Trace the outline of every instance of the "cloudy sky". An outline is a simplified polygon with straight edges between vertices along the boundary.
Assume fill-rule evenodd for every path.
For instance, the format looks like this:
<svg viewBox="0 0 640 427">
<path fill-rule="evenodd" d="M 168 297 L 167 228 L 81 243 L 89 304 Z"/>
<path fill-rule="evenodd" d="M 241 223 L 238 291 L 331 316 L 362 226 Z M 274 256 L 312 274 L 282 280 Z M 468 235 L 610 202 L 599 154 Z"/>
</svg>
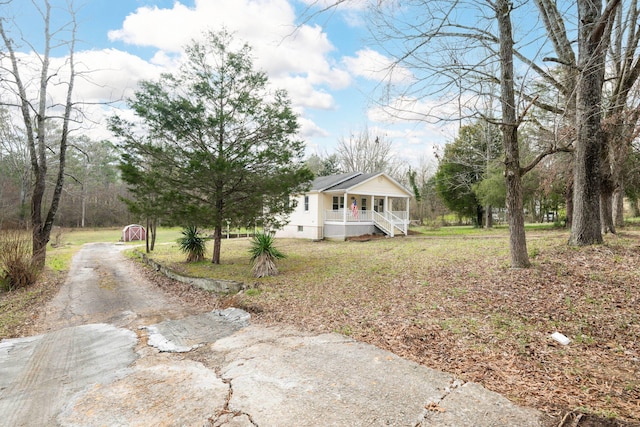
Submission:
<svg viewBox="0 0 640 427">
<path fill-rule="evenodd" d="M 121 99 L 131 95 L 140 79 L 156 79 L 161 72 L 173 70 L 185 45 L 208 29 L 226 28 L 253 47 L 256 67 L 266 71 L 274 85 L 287 90 L 300 117 L 302 138 L 307 142 L 307 153 L 332 154 L 338 140 L 360 132 L 366 125 L 372 133 L 385 136 L 392 141 L 396 156 L 416 165 L 421 158 L 433 158 L 434 145 L 441 144 L 453 137 L 449 130 L 429 124 L 391 120 L 373 102 L 379 95 L 380 81 L 390 60 L 366 42 L 370 38 L 364 24 L 362 5 L 366 0 L 356 1 L 327 13 L 315 14 L 309 10 L 309 3 L 319 3 L 314 0 L 76 0 L 77 5 L 83 4 L 79 14 L 77 58 L 78 68 L 87 72 L 77 81 L 76 96 L 86 102 L 97 104 L 86 108 L 87 117 L 93 118 L 89 133 L 96 138 L 111 137 L 103 128 L 104 119 L 124 103 L 115 103 L 107 107 L 99 103 Z M 15 0 L 10 16 L 26 39 L 37 49 L 41 49 L 41 19 L 34 13 L 30 1 Z M 407 71 L 396 75 L 398 79 L 411 77 L 411 73 Z M 23 44 L 23 53 L 28 54 L 27 44 Z M 53 51 L 62 58 L 63 52 Z M 54 0 L 53 4 L 65 2 Z"/>
</svg>

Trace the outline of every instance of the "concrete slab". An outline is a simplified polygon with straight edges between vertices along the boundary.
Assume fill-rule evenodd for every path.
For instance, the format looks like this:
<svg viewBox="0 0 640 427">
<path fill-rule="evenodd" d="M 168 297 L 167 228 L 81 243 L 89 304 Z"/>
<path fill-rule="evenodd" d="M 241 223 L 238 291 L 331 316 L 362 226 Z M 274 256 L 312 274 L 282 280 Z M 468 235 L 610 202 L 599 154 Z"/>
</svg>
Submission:
<svg viewBox="0 0 640 427">
<path fill-rule="evenodd" d="M 76 396 L 57 419 L 59 425 L 66 427 L 118 426 L 205 426 L 209 419 L 215 415 L 216 411 L 224 407 L 229 391 L 229 386 L 216 376 L 214 372 L 204 367 L 201 363 L 186 360 L 182 361 L 158 362 L 152 365 L 134 367 L 126 377 L 106 385 L 97 385 Z"/>
<path fill-rule="evenodd" d="M 21 339 L 5 340 L 0 345 L 0 410 L 3 425 L 13 426 L 30 425 L 37 426 L 54 425 L 55 416 L 73 395 L 87 386 L 93 384 L 108 383 L 125 375 L 127 367 L 137 358 L 134 349 L 138 337 L 131 331 L 104 324 L 92 324 L 62 329 L 43 335 Z"/>
<path fill-rule="evenodd" d="M 500 395 L 489 391 L 475 383 L 465 383 L 453 388 L 438 402 L 433 402 L 425 419 L 419 426 L 424 427 L 432 426 L 445 427 L 505 426 L 534 427 L 540 426 L 540 415 L 536 410 L 519 407 Z"/>
<path fill-rule="evenodd" d="M 214 342 L 218 339 L 225 337 L 248 325 L 250 315 L 243 310 L 232 308 L 222 310 L 215 310 L 211 312 L 192 316 L 177 320 L 167 321 L 146 327 L 148 334 L 148 344 L 164 352 L 187 352 L 204 344 Z"/>
<path fill-rule="evenodd" d="M 286 328 L 252 325 L 220 340 L 209 346 L 215 360 L 223 360 L 220 371 L 223 379 L 231 385 L 232 393 L 228 409 L 238 414 L 248 414 L 255 425 L 338 426 L 465 426 L 542 426 L 541 414 L 535 411 L 518 407 L 502 397 L 474 384 L 461 385 L 452 375 L 431 369 L 401 358 L 391 353 L 337 334 L 328 334 L 313 336 Z M 214 425 L 228 425 L 223 422 Z"/>
</svg>

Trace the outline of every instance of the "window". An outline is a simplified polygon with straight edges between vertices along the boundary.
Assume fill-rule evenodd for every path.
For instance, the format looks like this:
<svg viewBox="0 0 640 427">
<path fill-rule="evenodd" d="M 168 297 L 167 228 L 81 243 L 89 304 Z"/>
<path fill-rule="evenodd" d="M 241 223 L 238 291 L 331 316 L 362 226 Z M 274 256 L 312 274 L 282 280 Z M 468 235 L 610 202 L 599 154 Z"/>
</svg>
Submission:
<svg viewBox="0 0 640 427">
<path fill-rule="evenodd" d="M 304 198 L 304 211 L 309 211 L 309 196 L 305 195 Z"/>
<path fill-rule="evenodd" d="M 340 196 L 333 196 L 333 201 L 332 208 L 334 211 L 345 208 L 344 207 L 344 198 Z"/>
<path fill-rule="evenodd" d="M 303 232 L 303 226 L 300 226 L 300 224 L 297 228 L 298 232 Z"/>
<path fill-rule="evenodd" d="M 361 201 L 361 209 L 362 211 L 366 211 L 367 201 L 367 199 L 366 198 L 362 198 Z"/>
</svg>

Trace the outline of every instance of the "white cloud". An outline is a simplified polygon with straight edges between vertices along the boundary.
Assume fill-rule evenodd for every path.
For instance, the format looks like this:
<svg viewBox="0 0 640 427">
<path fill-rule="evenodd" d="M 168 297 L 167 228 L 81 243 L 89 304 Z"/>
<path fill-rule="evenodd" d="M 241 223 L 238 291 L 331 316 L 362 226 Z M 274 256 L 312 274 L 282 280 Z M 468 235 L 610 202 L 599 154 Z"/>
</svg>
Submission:
<svg viewBox="0 0 640 427">
<path fill-rule="evenodd" d="M 109 32 L 109 38 L 114 41 L 121 41 L 131 45 L 158 49 L 150 62 L 159 65 L 172 65 L 176 54 L 193 39 L 199 39 L 205 31 L 224 27 L 234 34 L 239 41 L 245 41 L 252 47 L 256 68 L 265 70 L 275 86 L 288 89 L 294 104 L 304 107 L 327 109 L 333 108 L 335 103 L 331 95 L 321 88 L 340 89 L 347 87 L 351 82 L 351 77 L 343 67 L 333 64 L 328 56 L 336 50 L 321 27 L 309 25 L 297 25 L 294 10 L 288 0 L 196 0 L 192 9 L 176 1 L 170 10 L 156 7 L 143 7 L 126 17 L 120 29 Z"/>
<path fill-rule="evenodd" d="M 150 80 L 157 79 L 161 73 L 167 69 L 152 64 L 134 55 L 115 49 L 105 49 L 79 52 L 76 55 L 76 71 L 80 74 L 76 81 L 75 95 L 85 102 L 97 102 L 114 101 L 132 96 L 140 80 Z"/>
<path fill-rule="evenodd" d="M 369 48 L 365 48 L 356 52 L 356 57 L 345 57 L 343 60 L 348 70 L 355 75 L 377 82 L 402 83 L 408 84 L 414 79 L 413 74 L 405 68 L 395 65 L 393 60 Z"/>
<path fill-rule="evenodd" d="M 309 80 L 299 76 L 286 77 L 272 80 L 273 86 L 286 89 L 294 105 L 301 111 L 307 108 L 326 110 L 330 110 L 335 108 L 335 102 L 332 95 L 320 89 L 315 89 Z"/>
<path fill-rule="evenodd" d="M 202 30 L 202 25 L 198 25 L 198 21 L 202 23 L 193 10 L 179 2 L 175 2 L 172 9 L 161 9 L 156 6 L 150 7 L 142 7 L 126 17 L 120 29 L 109 31 L 108 36 L 111 41 L 120 41 L 132 45 L 157 48 L 169 52 L 180 52 L 185 44 Z"/>
<path fill-rule="evenodd" d="M 307 6 L 319 9 L 325 9 L 329 8 L 334 7 L 339 10 L 365 10 L 372 0 L 302 0 L 302 3 L 306 4 Z"/>
<path fill-rule="evenodd" d="M 328 132 L 317 125 L 311 120 L 307 119 L 303 117 L 299 117 L 298 122 L 300 125 L 300 134 L 303 139 L 318 137 L 325 137 L 329 136 Z"/>
<path fill-rule="evenodd" d="M 282 73 L 325 73 L 332 68 L 325 56 L 335 49 L 320 27 L 307 25 L 297 26 L 294 12 L 288 0 L 196 0 L 194 8 L 190 8 L 176 1 L 171 9 L 161 9 L 157 7 L 143 7 L 126 17 L 121 29 L 109 32 L 109 38 L 113 41 L 121 41 L 134 46 L 150 47 L 169 54 L 179 52 L 194 39 L 200 39 L 205 31 L 225 28 L 236 35 L 237 41 L 246 41 L 251 45 L 256 57 L 256 65 L 275 77 Z M 318 81 L 328 81 L 319 77 Z"/>
<path fill-rule="evenodd" d="M 370 122 L 375 124 L 369 127 L 393 141 L 394 154 L 407 163 L 416 166 L 419 159 L 424 159 L 429 162 L 436 162 L 434 153 L 441 150 L 444 144 L 452 140 L 458 133 L 459 122 L 451 119 L 457 115 L 457 105 L 449 102 L 442 103 L 431 100 L 420 100 L 408 97 L 399 97 L 389 102 L 389 106 L 378 106 L 368 110 L 367 115 Z"/>
<path fill-rule="evenodd" d="M 368 110 L 367 115 L 369 119 L 374 122 L 394 124 L 414 121 L 432 123 L 437 123 L 449 120 L 458 114 L 458 108 L 457 103 L 451 103 L 447 97 L 445 102 L 427 98 L 421 99 L 408 96 L 399 96 L 389 101 L 387 105 L 374 107 Z"/>
</svg>

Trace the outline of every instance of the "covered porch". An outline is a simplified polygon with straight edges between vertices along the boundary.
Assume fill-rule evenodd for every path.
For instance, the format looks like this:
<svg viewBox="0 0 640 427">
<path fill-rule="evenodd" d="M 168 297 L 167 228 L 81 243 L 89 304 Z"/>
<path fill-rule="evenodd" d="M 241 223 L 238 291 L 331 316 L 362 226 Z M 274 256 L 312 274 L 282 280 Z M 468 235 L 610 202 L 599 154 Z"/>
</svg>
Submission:
<svg viewBox="0 0 640 427">
<path fill-rule="evenodd" d="M 330 205 L 331 209 L 326 209 L 323 215 L 324 233 L 325 237 L 344 238 L 369 234 L 383 233 L 391 237 L 400 234 L 407 235 L 409 224 L 409 196 L 398 196 L 363 194 L 345 192 L 340 195 L 331 195 L 331 201 Z"/>
</svg>

